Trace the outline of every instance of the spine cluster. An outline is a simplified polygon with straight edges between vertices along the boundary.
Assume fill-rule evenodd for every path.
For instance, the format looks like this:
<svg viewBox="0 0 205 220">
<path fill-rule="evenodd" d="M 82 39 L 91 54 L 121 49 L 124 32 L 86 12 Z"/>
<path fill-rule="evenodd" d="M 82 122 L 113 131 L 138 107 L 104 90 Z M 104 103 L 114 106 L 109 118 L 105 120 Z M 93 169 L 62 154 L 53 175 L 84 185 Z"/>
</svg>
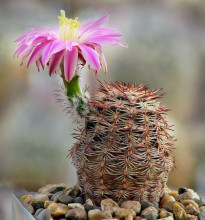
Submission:
<svg viewBox="0 0 205 220">
<path fill-rule="evenodd" d="M 161 105 L 158 100 L 163 94 L 158 94 L 159 90 L 150 90 L 144 85 L 137 86 L 118 83 L 102 84 L 99 90 L 91 99 L 91 109 L 85 117 L 85 123 L 79 130 L 75 136 L 78 140 L 71 150 L 70 154 L 77 171 L 79 184 L 87 198 L 91 199 L 98 205 L 103 198 L 109 197 L 120 203 L 126 200 L 151 201 L 158 201 L 162 195 L 167 181 L 169 172 L 173 169 L 174 159 L 172 153 L 172 147 L 174 139 L 169 133 L 171 126 L 167 122 L 165 118 L 168 109 Z"/>
</svg>

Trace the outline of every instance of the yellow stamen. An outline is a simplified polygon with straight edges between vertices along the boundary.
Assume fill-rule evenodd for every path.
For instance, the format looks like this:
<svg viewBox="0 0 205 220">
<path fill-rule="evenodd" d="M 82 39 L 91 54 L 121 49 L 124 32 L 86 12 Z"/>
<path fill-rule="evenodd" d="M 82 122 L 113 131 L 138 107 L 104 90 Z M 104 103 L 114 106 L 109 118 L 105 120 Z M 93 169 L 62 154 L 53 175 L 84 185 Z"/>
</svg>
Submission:
<svg viewBox="0 0 205 220">
<path fill-rule="evenodd" d="M 75 20 L 71 19 L 68 19 L 65 15 L 65 11 L 63 10 L 60 11 L 61 15 L 62 16 L 58 16 L 60 27 L 60 36 L 59 36 L 61 40 L 68 41 L 72 40 L 77 41 L 78 41 L 78 35 L 77 31 L 79 26 L 81 25 L 79 21 L 78 22 L 78 17 L 75 18 Z"/>
</svg>

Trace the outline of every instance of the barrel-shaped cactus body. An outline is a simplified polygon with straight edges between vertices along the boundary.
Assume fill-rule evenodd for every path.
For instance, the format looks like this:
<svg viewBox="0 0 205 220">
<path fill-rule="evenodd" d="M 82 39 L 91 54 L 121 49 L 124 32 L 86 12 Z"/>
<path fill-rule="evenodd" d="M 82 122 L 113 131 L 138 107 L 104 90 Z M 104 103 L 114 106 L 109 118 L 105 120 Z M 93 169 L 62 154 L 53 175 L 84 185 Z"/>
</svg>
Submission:
<svg viewBox="0 0 205 220">
<path fill-rule="evenodd" d="M 118 83 L 112 84 L 101 84 L 101 88 L 95 94 L 91 100 L 91 110 L 85 117 L 85 123 L 76 135 L 78 140 L 71 150 L 71 155 L 74 165 L 77 169 L 78 180 L 81 188 L 86 197 L 91 199 L 94 203 L 99 204 L 103 198 L 109 197 L 120 203 L 126 200 L 151 201 L 159 201 L 164 191 L 169 173 L 173 168 L 174 159 L 172 155 L 172 146 L 174 138 L 169 133 L 171 127 L 167 122 L 165 117 L 168 110 L 157 101 L 162 95 L 158 94 L 158 90 L 150 90 L 144 85 L 137 86 Z"/>
</svg>

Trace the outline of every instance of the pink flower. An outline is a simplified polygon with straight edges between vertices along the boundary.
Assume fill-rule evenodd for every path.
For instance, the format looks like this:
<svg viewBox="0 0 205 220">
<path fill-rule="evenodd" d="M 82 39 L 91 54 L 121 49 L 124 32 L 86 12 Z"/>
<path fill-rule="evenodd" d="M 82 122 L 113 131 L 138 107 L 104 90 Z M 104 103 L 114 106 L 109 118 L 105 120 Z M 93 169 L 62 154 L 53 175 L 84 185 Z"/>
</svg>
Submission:
<svg viewBox="0 0 205 220">
<path fill-rule="evenodd" d="M 64 68 L 64 73 L 66 81 L 70 82 L 77 72 L 77 67 L 79 64 L 83 65 L 88 64 L 90 68 L 94 70 L 96 75 L 102 65 L 103 69 L 107 74 L 107 66 L 105 58 L 101 48 L 101 44 L 126 46 L 127 45 L 118 39 L 122 36 L 118 31 L 108 28 L 102 27 L 108 18 L 107 14 L 95 21 L 88 22 L 81 26 L 77 18 L 74 20 L 65 17 L 65 11 L 61 10 L 61 16 L 59 16 L 60 25 L 59 29 L 46 29 L 32 26 L 30 31 L 26 32 L 14 42 L 18 42 L 18 48 L 13 56 L 22 57 L 21 65 L 26 58 L 30 56 L 27 66 L 34 62 L 39 70 L 40 65 L 44 68 L 47 64 L 49 67 L 49 74 L 52 75 L 61 64 Z"/>
</svg>

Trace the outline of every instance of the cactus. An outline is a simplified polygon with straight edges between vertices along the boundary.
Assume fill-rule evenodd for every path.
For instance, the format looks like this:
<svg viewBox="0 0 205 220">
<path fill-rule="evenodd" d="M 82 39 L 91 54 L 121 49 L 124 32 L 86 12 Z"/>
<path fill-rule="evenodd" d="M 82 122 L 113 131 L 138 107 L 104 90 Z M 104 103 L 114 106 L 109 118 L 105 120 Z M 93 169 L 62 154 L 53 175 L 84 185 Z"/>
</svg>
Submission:
<svg viewBox="0 0 205 220">
<path fill-rule="evenodd" d="M 150 90 L 144 85 L 137 86 L 123 83 L 101 84 L 100 88 L 90 100 L 91 110 L 85 117 L 85 122 L 78 132 L 74 135 L 78 142 L 72 148 L 70 152 L 74 166 L 77 168 L 78 181 L 81 188 L 86 197 L 91 199 L 95 204 L 99 204 L 103 198 L 109 197 L 120 203 L 126 200 L 151 201 L 159 201 L 164 191 L 168 177 L 169 172 L 173 169 L 174 159 L 172 153 L 172 147 L 174 139 L 169 133 L 172 126 L 168 125 L 165 116 L 168 109 L 163 106 L 157 101 L 163 95 L 158 93 L 159 90 Z"/>
</svg>

